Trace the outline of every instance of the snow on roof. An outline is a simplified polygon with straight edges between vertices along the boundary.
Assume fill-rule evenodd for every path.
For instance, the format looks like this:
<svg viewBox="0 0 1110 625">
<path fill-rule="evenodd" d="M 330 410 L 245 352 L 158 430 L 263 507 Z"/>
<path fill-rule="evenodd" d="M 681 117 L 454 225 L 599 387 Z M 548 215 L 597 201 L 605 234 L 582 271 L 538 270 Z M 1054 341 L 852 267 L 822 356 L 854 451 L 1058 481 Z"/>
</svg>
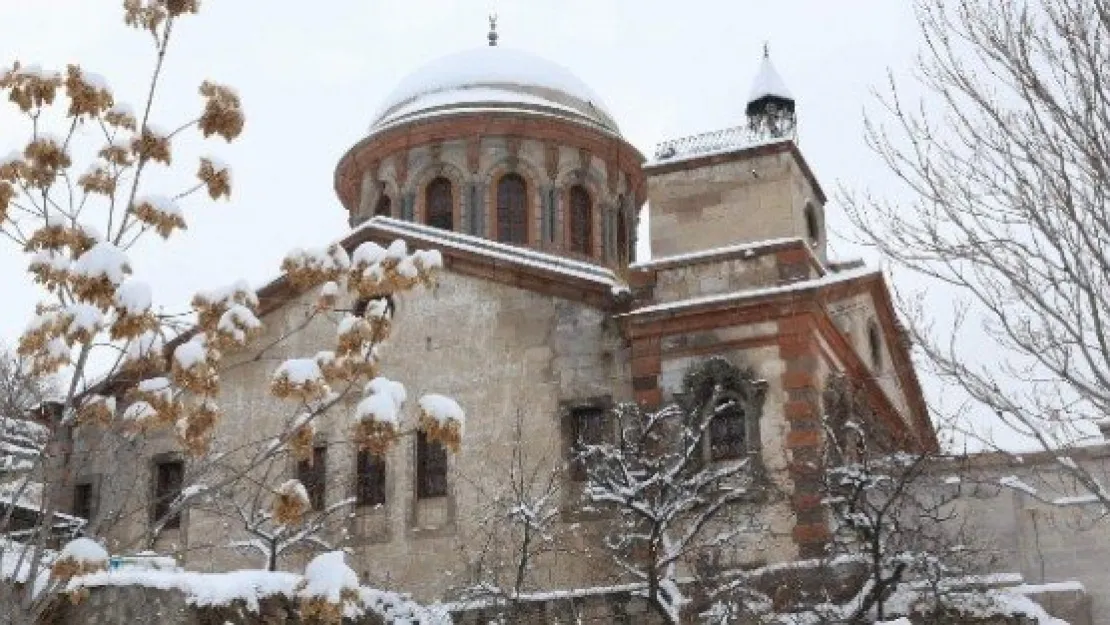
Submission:
<svg viewBox="0 0 1110 625">
<path fill-rule="evenodd" d="M 400 107 L 406 107 L 409 111 L 460 97 L 467 89 L 482 88 L 495 88 L 500 99 L 510 93 L 516 102 L 530 105 L 535 97 L 547 102 L 567 105 L 583 113 L 591 113 L 598 121 L 616 131 L 616 125 L 596 93 L 567 69 L 553 62 L 519 50 L 497 46 L 485 46 L 439 58 L 425 65 L 403 79 L 385 99 L 375 117 L 374 127 L 378 127 Z M 472 98 L 482 94 L 478 92 L 464 96 Z"/>
<path fill-rule="evenodd" d="M 502 104 L 511 108 L 514 105 L 526 104 L 542 108 L 546 107 L 570 114 L 580 114 L 575 108 L 554 102 L 549 99 L 500 87 L 461 87 L 428 94 L 391 110 L 374 123 L 375 128 L 383 127 L 407 117 L 422 113 L 431 113 L 446 107 L 457 107 L 467 105 L 476 105 L 490 107 L 497 104 Z"/>
<path fill-rule="evenodd" d="M 792 244 L 801 244 L 816 259 L 811 248 L 802 237 L 782 237 L 753 242 L 736 244 L 701 250 L 686 253 L 660 257 L 634 263 L 629 267 L 633 269 L 669 268 L 673 266 L 682 266 L 715 260 L 719 257 L 725 256 L 740 255 L 746 257 L 757 251 L 770 247 L 775 247 Z"/>
<path fill-rule="evenodd" d="M 813 279 L 800 281 L 772 287 L 743 290 L 730 293 L 707 295 L 639 308 L 620 316 L 625 317 L 639 316 L 707 304 L 739 302 L 748 299 L 799 291 L 827 286 L 838 283 L 881 274 L 881 270 L 865 268 L 830 274 Z"/>
<path fill-rule="evenodd" d="M 793 96 L 771 61 L 769 55 L 765 54 L 763 58 L 758 72 L 753 82 L 749 96 L 749 101 L 754 101 L 767 96 L 773 96 L 793 100 Z"/>
<path fill-rule="evenodd" d="M 769 135 L 759 130 L 744 125 L 663 141 L 657 144 L 653 159 L 644 164 L 645 168 L 684 161 L 695 158 L 702 158 L 791 141 L 795 138 L 792 133 L 781 136 Z"/>
<path fill-rule="evenodd" d="M 375 230 L 402 237 L 415 236 L 424 239 L 444 248 L 468 252 L 517 264 L 525 265 L 561 274 L 568 277 L 583 279 L 610 288 L 621 283 L 612 271 L 601 266 L 511 245 L 496 242 L 470 235 L 387 217 L 375 217 L 360 225 L 351 234 L 364 230 Z"/>
</svg>

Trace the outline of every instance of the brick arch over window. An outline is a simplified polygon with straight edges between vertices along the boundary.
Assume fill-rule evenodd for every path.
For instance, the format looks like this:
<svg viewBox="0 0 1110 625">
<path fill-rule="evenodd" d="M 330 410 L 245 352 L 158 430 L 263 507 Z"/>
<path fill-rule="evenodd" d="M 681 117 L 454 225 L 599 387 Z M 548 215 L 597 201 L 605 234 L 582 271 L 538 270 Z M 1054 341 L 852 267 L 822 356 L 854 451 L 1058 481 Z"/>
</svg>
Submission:
<svg viewBox="0 0 1110 625">
<path fill-rule="evenodd" d="M 589 192 L 582 184 L 575 184 L 568 191 L 569 207 L 569 248 L 571 252 L 590 255 L 593 248 L 593 229 L 594 217 L 593 200 Z"/>
<path fill-rule="evenodd" d="M 498 179 L 495 197 L 495 208 L 497 229 L 495 235 L 499 242 L 524 245 L 528 243 L 528 186 L 524 177 L 515 172 L 509 172 Z"/>
<path fill-rule="evenodd" d="M 437 176 L 426 185 L 424 193 L 425 223 L 431 226 L 449 230 L 453 229 L 454 219 L 454 190 L 451 180 L 444 176 Z"/>
</svg>

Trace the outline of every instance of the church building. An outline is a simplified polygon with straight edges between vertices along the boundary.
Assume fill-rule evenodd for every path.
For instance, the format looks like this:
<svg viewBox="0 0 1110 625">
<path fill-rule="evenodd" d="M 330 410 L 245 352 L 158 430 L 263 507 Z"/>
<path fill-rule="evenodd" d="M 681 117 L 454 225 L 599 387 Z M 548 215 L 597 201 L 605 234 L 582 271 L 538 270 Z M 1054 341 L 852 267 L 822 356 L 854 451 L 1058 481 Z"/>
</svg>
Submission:
<svg viewBox="0 0 1110 625">
<path fill-rule="evenodd" d="M 276 470 L 305 481 L 317 510 L 352 499 L 327 536 L 350 551 L 349 564 L 371 585 L 410 592 L 423 601 L 450 597 L 476 564 L 480 524 L 506 480 L 513 451 L 522 449 L 529 463 L 558 471 L 561 523 L 577 552 L 547 554 L 535 563 L 535 580 L 549 590 L 619 582 L 578 497 L 582 484 L 571 449 L 611 407 L 624 401 L 654 408 L 674 399 L 691 364 L 720 356 L 760 380 L 761 398 L 712 431 L 705 452 L 708 462 L 751 456 L 785 497 L 766 503 L 750 544 L 725 559 L 739 567 L 818 556 L 829 534 L 812 469 L 822 455 L 824 396 L 832 379 L 848 380 L 862 395 L 878 427 L 907 449 L 936 449 L 938 444 L 882 271 L 829 258 L 825 215 L 826 195 L 796 141 L 796 116 L 805 114 L 764 52 L 746 106 L 737 106 L 736 126 L 663 142 L 647 157 L 629 142 L 595 91 L 557 63 L 502 46 L 492 31 L 489 45 L 447 56 L 413 72 L 387 97 L 365 135 L 357 138 L 336 165 L 333 187 L 352 228 L 341 243 L 349 252 L 362 243 L 404 240 L 410 249 L 438 250 L 444 260 L 437 286 L 396 298 L 392 336 L 381 357 L 382 374 L 406 384 L 410 398 L 429 391 L 453 397 L 468 413 L 461 449 L 452 455 L 420 436 L 405 440 L 379 459 L 357 451 L 342 418 L 320 426 L 310 467 L 291 462 Z M 268 393 L 275 362 L 317 352 L 334 341 L 335 327 L 315 322 L 292 336 L 264 361 L 225 359 L 216 447 L 276 430 L 289 409 Z M 92 515 L 121 511 L 123 496 L 157 499 L 189 470 L 172 434 L 144 442 L 135 461 L 97 457 L 73 470 Z M 187 569 L 258 567 L 258 555 L 236 544 L 251 539 L 234 520 L 196 505 L 162 530 L 152 547 L 179 555 Z M 297 328 L 316 297 L 279 278 L 258 291 L 264 345 Z M 651 258 L 636 258 L 640 218 L 648 215 Z M 119 525 L 120 537 L 142 535 L 147 519 L 134 517 Z M 292 551 L 280 567 L 294 569 L 305 561 Z"/>
</svg>

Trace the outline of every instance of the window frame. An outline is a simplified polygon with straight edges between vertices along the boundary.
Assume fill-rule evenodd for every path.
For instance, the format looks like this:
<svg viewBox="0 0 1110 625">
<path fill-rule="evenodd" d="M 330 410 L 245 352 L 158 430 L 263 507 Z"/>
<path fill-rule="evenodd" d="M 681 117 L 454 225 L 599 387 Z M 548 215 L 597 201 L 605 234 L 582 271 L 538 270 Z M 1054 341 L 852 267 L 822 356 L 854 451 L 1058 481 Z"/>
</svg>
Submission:
<svg viewBox="0 0 1110 625">
<path fill-rule="evenodd" d="M 568 424 L 568 467 L 569 479 L 574 482 L 584 482 L 589 477 L 585 459 L 580 454 L 584 444 L 604 444 L 609 438 L 606 426 L 610 422 L 607 418 L 607 411 L 604 406 L 593 404 L 582 404 L 570 407 L 567 414 Z M 586 426 L 583 425 L 584 416 L 594 418 L 594 423 Z M 589 433 L 592 440 L 584 441 L 583 433 Z"/>
<path fill-rule="evenodd" d="M 585 186 L 580 184 L 574 184 L 568 190 L 568 248 L 570 252 L 591 255 L 593 247 L 593 220 L 594 206 L 593 197 Z"/>
<path fill-rule="evenodd" d="M 170 504 L 180 496 L 184 488 L 185 464 L 183 459 L 172 456 L 154 459 L 152 482 L 152 489 L 151 522 L 156 523 L 166 515 L 170 508 Z M 176 514 L 165 519 L 161 529 L 179 529 L 182 524 L 182 511 L 179 510 Z M 170 467 L 176 467 L 176 489 L 169 483 L 173 481 L 170 474 L 165 472 Z"/>
<path fill-rule="evenodd" d="M 751 435 L 748 422 L 748 413 L 741 398 L 730 393 L 720 398 L 716 409 L 705 434 L 706 455 L 709 462 L 715 462 L 742 459 L 748 456 L 751 448 L 749 439 Z M 717 411 L 727 402 L 732 402 L 732 407 L 727 414 Z M 717 437 L 722 435 L 739 440 L 726 440 L 722 442 L 716 441 Z"/>
<path fill-rule="evenodd" d="M 811 243 L 818 243 L 821 239 L 821 235 L 820 222 L 815 205 L 811 201 L 807 201 L 803 210 L 803 216 L 805 223 L 807 237 Z"/>
<path fill-rule="evenodd" d="M 296 464 L 296 478 L 304 487 L 309 497 L 310 508 L 315 511 L 324 510 L 327 504 L 327 465 L 328 447 L 326 443 L 317 442 L 313 447 L 312 452 L 313 456 L 311 462 L 306 460 L 299 460 Z"/>
<path fill-rule="evenodd" d="M 455 194 L 454 185 L 450 178 L 441 175 L 435 177 L 425 185 L 424 194 L 424 224 L 446 230 L 454 230 L 454 214 Z"/>
<path fill-rule="evenodd" d="M 446 447 L 438 441 L 429 440 L 425 432 L 417 430 L 414 443 L 415 447 L 414 455 L 415 465 L 414 477 L 416 496 L 419 500 L 440 498 L 449 496 L 449 486 L 447 477 L 449 470 L 448 455 Z"/>
<path fill-rule="evenodd" d="M 496 241 L 502 243 L 513 245 L 527 245 L 529 241 L 528 206 L 528 182 L 521 174 L 514 172 L 508 172 L 498 179 L 495 191 Z M 514 188 L 508 185 L 519 185 Z"/>
<path fill-rule="evenodd" d="M 385 457 L 373 454 L 367 450 L 359 450 L 355 457 L 355 505 L 361 507 L 371 507 L 384 506 L 387 502 L 386 482 L 387 478 L 387 465 Z"/>
<path fill-rule="evenodd" d="M 88 524 L 91 524 L 96 512 L 96 485 L 92 480 L 87 479 L 77 481 L 74 485 L 71 512 L 74 516 L 85 519 Z M 78 506 L 83 498 L 78 495 L 87 489 L 87 499 L 86 506 Z M 82 508 L 87 508 L 87 510 L 82 510 Z M 82 516 L 82 512 L 87 513 Z"/>
</svg>

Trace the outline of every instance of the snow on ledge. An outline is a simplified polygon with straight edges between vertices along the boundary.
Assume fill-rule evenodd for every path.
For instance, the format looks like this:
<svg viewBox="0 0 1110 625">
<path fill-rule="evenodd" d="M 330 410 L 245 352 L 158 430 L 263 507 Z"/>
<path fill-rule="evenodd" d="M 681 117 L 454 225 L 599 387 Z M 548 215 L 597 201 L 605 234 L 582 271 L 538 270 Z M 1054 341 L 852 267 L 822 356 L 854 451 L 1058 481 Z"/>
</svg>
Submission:
<svg viewBox="0 0 1110 625">
<path fill-rule="evenodd" d="M 261 599 L 278 595 L 293 599 L 297 596 L 297 588 L 305 578 L 295 573 L 259 570 L 240 570 L 222 573 L 205 573 L 179 570 L 173 571 L 126 567 L 73 578 L 66 587 L 67 592 L 83 588 L 114 586 L 137 586 L 183 593 L 187 605 L 201 607 L 229 605 L 240 600 L 250 610 L 257 613 Z M 407 595 L 360 586 L 358 590 L 359 598 L 368 611 L 378 613 L 388 622 L 418 622 L 428 625 L 448 625 L 452 622 L 440 608 L 423 606 L 411 600 Z"/>
<path fill-rule="evenodd" d="M 819 267 L 820 263 L 809 244 L 802 237 L 781 237 L 746 243 L 735 244 L 668 256 L 653 258 L 631 264 L 630 269 L 668 269 L 678 266 L 708 262 L 719 258 L 737 255 L 746 258 L 754 256 L 758 251 L 768 248 L 800 244 L 806 250 Z"/>
<path fill-rule="evenodd" d="M 729 293 L 708 295 L 649 306 L 635 309 L 618 317 L 636 317 L 709 304 L 741 302 L 749 299 L 819 288 L 862 278 L 882 275 L 882 270 L 865 268 L 826 275 L 818 278 L 800 281 L 778 286 L 738 291 Z"/>
<path fill-rule="evenodd" d="M 492 241 L 472 235 L 437 228 L 404 220 L 378 216 L 358 225 L 348 237 L 348 241 L 361 231 L 373 230 L 401 237 L 416 237 L 447 249 L 462 251 L 515 264 L 523 265 L 593 282 L 608 289 L 623 284 L 612 271 L 602 266 L 525 248 Z"/>
</svg>

